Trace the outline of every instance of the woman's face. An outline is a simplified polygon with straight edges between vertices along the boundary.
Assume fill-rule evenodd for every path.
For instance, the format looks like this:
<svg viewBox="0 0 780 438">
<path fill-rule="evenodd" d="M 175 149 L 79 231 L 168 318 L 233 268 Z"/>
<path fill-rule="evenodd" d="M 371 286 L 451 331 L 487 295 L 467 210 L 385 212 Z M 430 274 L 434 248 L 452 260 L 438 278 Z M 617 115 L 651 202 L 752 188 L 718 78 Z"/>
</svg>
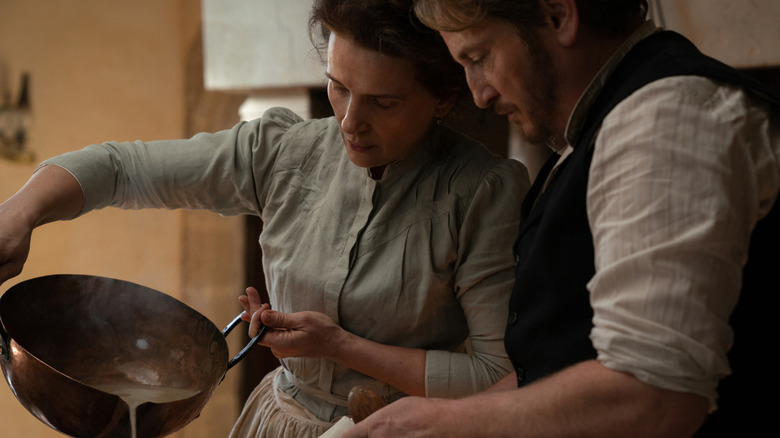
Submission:
<svg viewBox="0 0 780 438">
<path fill-rule="evenodd" d="M 404 159 L 414 151 L 430 126 L 434 117 L 443 117 L 451 106 L 451 102 L 439 100 L 430 93 L 416 80 L 411 62 L 405 59 L 389 56 L 358 46 L 350 40 L 331 32 L 328 49 L 327 86 L 328 96 L 341 130 L 342 137 L 350 159 L 356 166 L 383 169 L 387 164 Z"/>
</svg>

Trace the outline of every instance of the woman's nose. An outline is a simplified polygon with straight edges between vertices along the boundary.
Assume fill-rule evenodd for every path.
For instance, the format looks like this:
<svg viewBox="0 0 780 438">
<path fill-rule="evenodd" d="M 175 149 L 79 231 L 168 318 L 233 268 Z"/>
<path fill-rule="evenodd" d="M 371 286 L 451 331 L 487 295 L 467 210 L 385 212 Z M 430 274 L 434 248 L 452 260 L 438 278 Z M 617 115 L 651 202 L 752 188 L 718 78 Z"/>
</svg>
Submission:
<svg viewBox="0 0 780 438">
<path fill-rule="evenodd" d="M 360 132 L 366 129 L 367 123 L 364 114 L 363 108 L 355 101 L 351 100 L 348 105 L 341 123 L 342 130 L 346 133 L 352 134 Z"/>
</svg>

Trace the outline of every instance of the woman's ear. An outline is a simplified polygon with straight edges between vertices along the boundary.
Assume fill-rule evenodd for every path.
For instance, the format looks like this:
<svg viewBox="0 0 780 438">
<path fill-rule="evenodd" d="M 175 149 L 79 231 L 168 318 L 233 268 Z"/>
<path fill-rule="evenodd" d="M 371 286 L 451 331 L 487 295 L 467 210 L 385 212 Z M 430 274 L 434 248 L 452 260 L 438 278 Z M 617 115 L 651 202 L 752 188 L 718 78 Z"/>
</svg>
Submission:
<svg viewBox="0 0 780 438">
<path fill-rule="evenodd" d="M 576 0 L 545 0 L 544 3 L 547 9 L 547 19 L 551 30 L 555 33 L 558 43 L 564 47 L 570 47 L 576 42 L 580 23 Z"/>
<path fill-rule="evenodd" d="M 458 97 L 459 93 L 455 92 L 448 97 L 441 98 L 437 104 L 434 113 L 434 117 L 441 119 L 447 115 L 454 105 Z"/>
</svg>

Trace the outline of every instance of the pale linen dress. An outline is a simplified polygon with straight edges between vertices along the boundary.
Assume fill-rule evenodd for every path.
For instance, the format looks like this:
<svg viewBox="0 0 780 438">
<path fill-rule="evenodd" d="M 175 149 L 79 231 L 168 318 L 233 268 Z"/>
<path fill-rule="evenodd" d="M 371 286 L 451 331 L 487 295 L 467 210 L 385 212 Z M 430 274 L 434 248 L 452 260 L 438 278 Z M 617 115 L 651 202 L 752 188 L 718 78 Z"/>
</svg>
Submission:
<svg viewBox="0 0 780 438">
<path fill-rule="evenodd" d="M 412 156 L 388 166 L 382 180 L 375 180 L 348 159 L 336 119 L 303 120 L 289 110 L 278 108 L 267 111 L 263 117 L 215 134 L 198 134 L 191 139 L 94 145 L 44 162 L 67 168 L 81 184 L 86 199 L 82 213 L 102 207 L 207 209 L 224 215 L 249 214 L 261 216 L 264 226 L 259 240 L 263 253 L 263 266 L 272 307 L 283 312 L 310 310 L 323 312 L 348 331 L 377 342 L 426 350 L 426 395 L 438 397 L 456 397 L 484 390 L 512 369 L 503 347 L 508 299 L 513 281 L 512 245 L 518 228 L 520 203 L 529 185 L 527 170 L 517 161 L 499 158 L 472 141 L 441 126 L 435 126 Z M 232 436 L 302 437 L 319 435 L 346 413 L 346 398 L 353 385 L 367 385 L 390 402 L 404 395 L 397 389 L 323 358 L 290 358 L 249 398 Z"/>
</svg>

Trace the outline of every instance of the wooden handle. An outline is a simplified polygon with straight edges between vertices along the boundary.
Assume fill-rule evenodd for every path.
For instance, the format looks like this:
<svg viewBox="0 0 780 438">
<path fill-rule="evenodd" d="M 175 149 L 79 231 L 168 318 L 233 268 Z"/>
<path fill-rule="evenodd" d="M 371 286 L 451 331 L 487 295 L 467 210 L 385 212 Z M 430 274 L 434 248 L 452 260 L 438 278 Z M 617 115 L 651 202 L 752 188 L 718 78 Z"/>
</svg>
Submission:
<svg viewBox="0 0 780 438">
<path fill-rule="evenodd" d="M 387 405 L 387 403 L 375 392 L 363 386 L 354 386 L 348 396 L 348 408 L 355 425 L 370 415 L 374 412 Z"/>
</svg>

